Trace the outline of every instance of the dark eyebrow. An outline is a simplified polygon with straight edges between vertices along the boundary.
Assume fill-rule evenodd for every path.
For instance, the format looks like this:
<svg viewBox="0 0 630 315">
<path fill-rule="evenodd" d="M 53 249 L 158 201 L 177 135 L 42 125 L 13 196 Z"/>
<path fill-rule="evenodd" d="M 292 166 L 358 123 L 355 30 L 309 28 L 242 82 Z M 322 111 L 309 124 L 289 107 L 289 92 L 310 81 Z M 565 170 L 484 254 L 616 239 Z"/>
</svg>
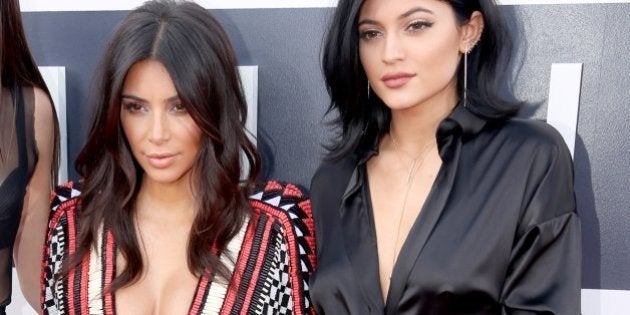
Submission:
<svg viewBox="0 0 630 315">
<path fill-rule="evenodd" d="M 434 14 L 434 12 L 430 10 L 423 7 L 414 7 L 400 15 L 398 19 L 404 19 L 417 12 L 423 12 L 431 14 Z M 357 27 L 358 27 L 364 24 L 378 25 L 379 24 L 377 21 L 370 19 L 364 19 L 360 21 L 359 21 L 357 25 Z"/>
<path fill-rule="evenodd" d="M 121 99 L 126 98 L 131 99 L 142 102 L 146 102 L 147 101 L 139 97 L 132 95 L 122 94 L 121 97 Z"/>
<path fill-rule="evenodd" d="M 147 102 L 146 100 L 139 97 L 133 95 L 123 94 L 122 93 L 121 98 L 127 98 L 135 100 L 141 102 Z M 169 102 L 179 100 L 179 96 L 177 95 L 170 97 L 165 101 Z"/>
<path fill-rule="evenodd" d="M 358 22 L 360 23 L 357 24 L 357 28 L 358 27 L 364 24 L 378 25 L 379 23 L 377 21 L 369 19 L 364 19 Z"/>
<path fill-rule="evenodd" d="M 421 7 L 414 7 L 402 14 L 402 15 L 398 18 L 401 19 L 408 17 L 413 14 L 417 12 L 425 12 L 430 14 L 434 14 L 434 12 L 428 9 Z"/>
</svg>

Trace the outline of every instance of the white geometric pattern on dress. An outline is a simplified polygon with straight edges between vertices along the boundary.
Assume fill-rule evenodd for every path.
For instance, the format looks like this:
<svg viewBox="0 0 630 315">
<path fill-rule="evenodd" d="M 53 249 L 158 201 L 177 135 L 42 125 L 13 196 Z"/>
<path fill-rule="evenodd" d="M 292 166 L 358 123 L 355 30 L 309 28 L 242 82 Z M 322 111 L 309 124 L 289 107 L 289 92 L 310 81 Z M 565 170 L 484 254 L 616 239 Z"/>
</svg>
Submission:
<svg viewBox="0 0 630 315">
<path fill-rule="evenodd" d="M 55 282 L 52 275 L 56 274 L 61 267 L 65 245 L 66 237 L 62 226 L 58 225 L 52 232 L 51 244 L 49 248 L 50 254 L 47 258 L 46 265 L 44 272 L 48 275 L 45 280 L 45 293 L 44 308 L 47 308 L 48 314 L 64 314 L 63 304 L 57 305 L 56 301 L 61 301 L 59 298 L 63 297 L 63 293 L 62 282 Z"/>
<path fill-rule="evenodd" d="M 274 252 L 274 256 L 271 267 L 268 275 L 262 275 L 265 279 L 263 286 L 260 304 L 256 305 L 256 314 L 291 314 L 293 310 L 292 290 L 290 281 L 290 267 L 288 251 L 286 239 L 283 239 L 284 231 L 282 227 L 280 232 L 276 234 L 271 246 Z"/>
<path fill-rule="evenodd" d="M 45 273 L 44 286 L 44 300 L 42 306 L 45 314 L 65 314 L 64 305 L 60 302 L 64 301 L 65 294 L 62 281 L 55 281 L 53 275 L 57 274 L 61 268 L 66 246 L 66 233 L 62 222 L 67 219 L 66 214 L 61 214 L 57 222 L 57 226 L 48 226 L 51 231 L 50 243 L 46 245 L 51 254 L 46 256 L 46 265 L 43 272 Z M 77 190 L 64 187 L 58 187 L 51 201 L 51 212 L 50 217 L 52 218 L 59 209 L 62 203 L 67 200 L 72 196 L 81 193 Z"/>
<path fill-rule="evenodd" d="M 301 208 L 296 203 L 296 198 L 288 197 L 282 197 L 283 192 L 275 191 L 272 193 L 261 192 L 250 196 L 250 199 L 260 200 L 261 201 L 275 206 L 285 211 L 289 217 L 293 222 L 292 226 L 294 234 L 296 238 L 299 249 L 299 263 L 303 277 L 302 282 L 304 296 L 304 307 L 308 310 L 311 306 L 308 282 L 308 277 L 311 271 L 309 267 L 310 265 L 308 254 L 302 245 L 307 245 L 305 238 L 305 234 L 301 229 L 304 223 L 302 219 L 303 214 Z M 280 243 L 283 243 L 285 250 L 285 255 L 288 263 L 288 250 L 286 247 L 286 240 Z M 291 309 L 293 309 L 293 300 L 289 298 L 291 305 Z M 287 189 L 287 185 L 283 187 L 285 189 Z M 257 314 L 264 314 L 266 313 L 261 313 L 257 312 Z M 284 232 L 280 235 L 285 235 Z"/>
</svg>

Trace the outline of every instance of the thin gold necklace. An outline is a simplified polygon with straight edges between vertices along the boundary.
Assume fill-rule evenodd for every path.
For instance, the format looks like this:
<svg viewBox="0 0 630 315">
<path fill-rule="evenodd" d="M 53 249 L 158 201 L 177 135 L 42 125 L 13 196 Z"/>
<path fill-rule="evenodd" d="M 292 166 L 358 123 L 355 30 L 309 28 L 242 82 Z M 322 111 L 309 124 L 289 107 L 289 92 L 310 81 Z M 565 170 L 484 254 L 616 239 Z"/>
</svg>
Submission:
<svg viewBox="0 0 630 315">
<path fill-rule="evenodd" d="M 421 163 L 417 166 L 420 168 L 426 158 L 427 154 L 425 154 L 431 143 L 429 140 L 415 157 L 400 149 L 392 130 L 391 123 L 389 133 L 389 134 L 400 162 L 404 165 L 404 163 L 400 155 L 403 154 L 410 158 L 412 162 L 407 173 L 405 194 L 404 195 L 402 207 L 399 218 L 394 246 L 394 252 L 392 258 L 392 267 L 389 276 L 390 282 L 396 260 L 399 253 L 398 245 L 400 240 L 400 230 L 405 213 L 408 197 L 414 177 L 417 163 L 422 155 Z"/>
</svg>

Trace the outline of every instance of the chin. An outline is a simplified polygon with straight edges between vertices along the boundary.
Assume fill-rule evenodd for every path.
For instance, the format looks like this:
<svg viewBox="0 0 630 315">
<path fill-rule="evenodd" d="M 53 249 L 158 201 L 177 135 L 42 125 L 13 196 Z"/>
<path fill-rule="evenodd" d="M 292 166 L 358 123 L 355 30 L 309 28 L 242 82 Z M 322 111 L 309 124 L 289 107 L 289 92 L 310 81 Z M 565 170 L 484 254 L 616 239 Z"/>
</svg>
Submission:
<svg viewBox="0 0 630 315">
<path fill-rule="evenodd" d="M 399 100 L 385 101 L 384 100 L 385 105 L 392 110 L 403 110 L 414 107 L 419 102 L 407 100 L 403 100 L 397 99 Z"/>
<path fill-rule="evenodd" d="M 154 171 L 145 173 L 146 179 L 156 183 L 163 184 L 172 184 L 176 183 L 180 181 L 185 177 L 184 174 L 172 172 L 164 171 Z"/>
<path fill-rule="evenodd" d="M 409 108 L 414 106 L 422 102 L 423 98 L 405 93 L 399 92 L 397 93 L 389 93 L 389 95 L 383 95 L 381 99 L 387 107 L 393 110 L 400 110 Z"/>
</svg>

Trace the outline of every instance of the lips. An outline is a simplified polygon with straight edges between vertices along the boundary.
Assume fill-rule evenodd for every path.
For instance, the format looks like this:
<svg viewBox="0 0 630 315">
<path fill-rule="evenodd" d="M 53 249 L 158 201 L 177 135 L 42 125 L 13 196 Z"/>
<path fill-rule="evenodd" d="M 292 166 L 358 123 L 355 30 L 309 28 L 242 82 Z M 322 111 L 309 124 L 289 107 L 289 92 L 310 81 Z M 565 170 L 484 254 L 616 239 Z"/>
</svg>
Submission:
<svg viewBox="0 0 630 315">
<path fill-rule="evenodd" d="M 381 79 L 382 82 L 389 88 L 396 89 L 394 88 L 399 88 L 403 86 L 414 77 L 417 75 L 413 74 L 400 72 L 397 73 L 393 73 L 384 75 Z"/>
<path fill-rule="evenodd" d="M 159 153 L 161 154 L 150 154 L 146 155 L 147 158 L 149 163 L 152 167 L 160 169 L 169 167 L 174 162 L 176 155 L 177 154 L 165 154 Z"/>
</svg>

